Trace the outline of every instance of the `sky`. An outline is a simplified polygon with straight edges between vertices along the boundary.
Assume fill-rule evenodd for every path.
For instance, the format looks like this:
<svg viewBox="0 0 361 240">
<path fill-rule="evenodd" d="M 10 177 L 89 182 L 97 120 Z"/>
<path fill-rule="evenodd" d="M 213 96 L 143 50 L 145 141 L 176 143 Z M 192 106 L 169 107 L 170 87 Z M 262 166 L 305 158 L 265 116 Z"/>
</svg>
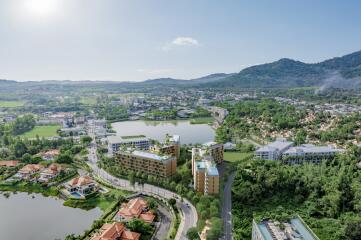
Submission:
<svg viewBox="0 0 361 240">
<path fill-rule="evenodd" d="M 90 80 L 137 81 L 162 77 L 171 77 L 181 79 L 189 79 L 220 72 L 232 73 L 253 65 L 274 61 L 285 57 L 311 63 L 361 50 L 361 19 L 360 15 L 361 1 L 357 0 L 340 1 L 336 0 L 199 0 L 181 0 L 177 1 L 165 0 L 0 0 L 0 79 L 9 79 L 21 81 L 36 80 Z"/>
</svg>

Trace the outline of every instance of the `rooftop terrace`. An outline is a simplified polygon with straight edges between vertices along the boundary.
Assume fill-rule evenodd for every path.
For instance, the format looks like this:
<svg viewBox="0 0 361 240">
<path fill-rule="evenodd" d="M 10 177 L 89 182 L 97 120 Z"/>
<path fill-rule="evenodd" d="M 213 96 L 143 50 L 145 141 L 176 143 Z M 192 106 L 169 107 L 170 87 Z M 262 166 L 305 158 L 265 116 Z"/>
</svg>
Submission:
<svg viewBox="0 0 361 240">
<path fill-rule="evenodd" d="M 150 159 L 153 159 L 159 161 L 166 161 L 174 157 L 167 155 L 160 155 L 153 153 L 145 151 L 142 151 L 136 150 L 130 153 L 135 156 L 142 157 Z"/>
<path fill-rule="evenodd" d="M 304 222 L 300 217 L 295 217 L 286 222 L 280 223 L 276 221 L 267 220 L 260 222 L 257 226 L 264 240 L 320 240 L 313 232 Z"/>
</svg>

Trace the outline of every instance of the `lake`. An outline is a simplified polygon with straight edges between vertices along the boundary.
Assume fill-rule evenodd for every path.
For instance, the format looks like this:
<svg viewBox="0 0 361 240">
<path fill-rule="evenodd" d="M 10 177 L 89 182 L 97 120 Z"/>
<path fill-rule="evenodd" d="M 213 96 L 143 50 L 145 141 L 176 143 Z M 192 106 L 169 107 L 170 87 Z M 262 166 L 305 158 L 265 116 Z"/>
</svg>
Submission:
<svg viewBox="0 0 361 240">
<path fill-rule="evenodd" d="M 0 194 L 0 239 L 23 240 L 21 239 L 32 240 L 45 240 L 64 239 L 66 235 L 73 233 L 77 235 L 82 233 L 91 227 L 93 221 L 101 216 L 102 212 L 100 209 L 93 209 L 88 211 L 66 207 L 62 205 L 63 201 L 55 198 L 45 197 L 39 194 L 18 193 L 16 194 L 11 194 L 9 198 L 7 198 Z M 35 199 L 31 197 L 35 195 Z"/>
<path fill-rule="evenodd" d="M 214 140 L 215 134 L 214 130 L 209 125 L 205 124 L 192 124 L 187 120 L 161 121 L 144 121 L 140 120 L 138 121 L 131 121 L 117 122 L 112 124 L 113 130 L 115 130 L 117 135 L 121 136 L 138 135 L 144 135 L 150 138 L 157 140 L 161 142 L 164 141 L 165 134 L 173 134 L 180 135 L 180 139 L 182 144 L 189 144 L 202 143 L 209 142 Z"/>
</svg>

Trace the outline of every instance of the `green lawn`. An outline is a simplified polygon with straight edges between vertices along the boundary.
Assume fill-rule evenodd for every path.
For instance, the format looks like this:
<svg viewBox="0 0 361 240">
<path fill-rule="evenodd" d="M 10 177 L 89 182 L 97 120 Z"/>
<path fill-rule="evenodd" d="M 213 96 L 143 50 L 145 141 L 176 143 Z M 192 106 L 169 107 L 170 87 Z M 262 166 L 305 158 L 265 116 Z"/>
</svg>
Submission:
<svg viewBox="0 0 361 240">
<path fill-rule="evenodd" d="M 9 108 L 14 108 L 23 106 L 25 103 L 25 101 L 0 101 L 0 107 Z"/>
<path fill-rule="evenodd" d="M 113 189 L 110 189 L 108 193 L 102 194 L 103 193 L 90 194 L 93 195 L 88 197 L 90 198 L 84 199 L 70 199 L 66 200 L 62 205 L 75 208 L 79 208 L 87 210 L 94 209 L 92 208 L 98 207 L 104 212 L 114 205 L 114 203 L 118 202 L 119 197 L 125 197 L 127 193 L 126 191 L 117 190 Z"/>
<path fill-rule="evenodd" d="M 58 125 L 45 125 L 43 126 L 35 126 L 32 130 L 25 133 L 21 135 L 21 137 L 28 138 L 34 138 L 38 135 L 40 137 L 49 137 L 58 136 L 57 131 L 61 127 Z"/>
<path fill-rule="evenodd" d="M 80 101 L 82 103 L 88 105 L 96 105 L 97 103 L 97 99 L 94 97 L 82 97 Z"/>
<path fill-rule="evenodd" d="M 224 152 L 224 160 L 231 162 L 234 162 L 244 160 L 247 158 L 252 156 L 253 154 L 254 153 L 249 153 L 233 152 Z"/>
</svg>

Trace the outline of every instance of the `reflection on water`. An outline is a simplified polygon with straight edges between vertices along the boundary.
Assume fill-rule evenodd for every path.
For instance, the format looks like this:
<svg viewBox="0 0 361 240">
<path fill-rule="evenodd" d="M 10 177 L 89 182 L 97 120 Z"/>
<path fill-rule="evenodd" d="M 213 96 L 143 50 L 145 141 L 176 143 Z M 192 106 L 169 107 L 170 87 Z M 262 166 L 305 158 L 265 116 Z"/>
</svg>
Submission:
<svg viewBox="0 0 361 240">
<path fill-rule="evenodd" d="M 77 235 L 82 233 L 86 230 L 90 228 L 93 221 L 101 216 L 102 212 L 98 209 L 93 209 L 88 211 L 66 207 L 62 205 L 64 201 L 57 199 L 43 196 L 39 194 L 18 193 L 16 194 L 11 194 L 9 198 L 1 194 L 0 197 L 0 239 L 17 240 L 43 240 L 64 239 L 66 235 L 73 233 Z"/>
<path fill-rule="evenodd" d="M 115 130 L 117 135 L 121 136 L 140 135 L 144 135 L 151 138 L 159 141 L 163 141 L 165 134 L 175 134 L 180 135 L 182 144 L 191 144 L 202 143 L 215 140 L 214 139 L 215 134 L 213 129 L 209 125 L 205 124 L 190 124 L 190 121 L 186 120 L 174 120 L 170 121 L 131 121 L 117 122 L 112 124 L 113 129 Z"/>
<path fill-rule="evenodd" d="M 176 126 L 179 124 L 179 120 L 170 120 L 168 121 L 144 121 L 145 125 L 148 126 L 168 125 L 170 124 Z"/>
</svg>

